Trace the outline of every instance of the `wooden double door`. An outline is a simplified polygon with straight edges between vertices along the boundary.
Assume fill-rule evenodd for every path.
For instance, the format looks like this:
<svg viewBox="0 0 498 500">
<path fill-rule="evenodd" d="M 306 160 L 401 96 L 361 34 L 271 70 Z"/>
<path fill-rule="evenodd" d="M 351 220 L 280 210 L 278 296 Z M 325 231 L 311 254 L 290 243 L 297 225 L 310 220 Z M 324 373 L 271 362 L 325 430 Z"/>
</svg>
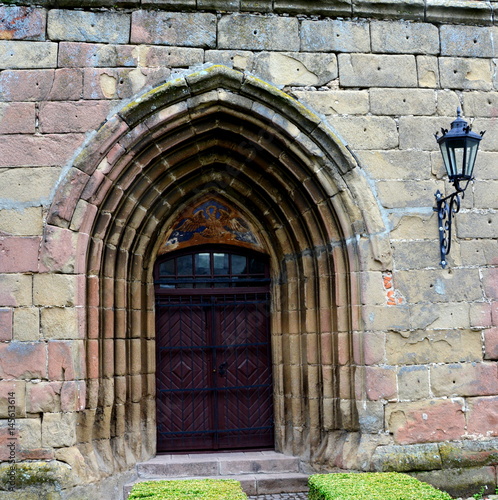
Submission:
<svg viewBox="0 0 498 500">
<path fill-rule="evenodd" d="M 157 413 L 157 451 L 175 451 L 262 448 L 273 447 L 274 440 L 271 356 L 269 333 L 269 282 L 265 264 L 252 255 L 215 250 L 179 255 L 160 262 L 156 270 L 156 333 L 157 355 L 156 375 Z"/>
</svg>

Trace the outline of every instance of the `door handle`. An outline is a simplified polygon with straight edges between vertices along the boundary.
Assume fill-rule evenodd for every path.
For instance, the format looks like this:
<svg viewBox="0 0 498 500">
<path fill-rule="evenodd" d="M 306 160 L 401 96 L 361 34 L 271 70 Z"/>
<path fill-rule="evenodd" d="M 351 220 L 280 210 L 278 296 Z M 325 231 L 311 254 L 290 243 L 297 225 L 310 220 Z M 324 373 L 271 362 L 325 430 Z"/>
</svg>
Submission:
<svg viewBox="0 0 498 500">
<path fill-rule="evenodd" d="M 226 375 L 227 367 L 228 367 L 228 363 L 227 362 L 223 362 L 223 363 L 219 365 L 218 370 L 218 375 L 222 377 Z"/>
</svg>

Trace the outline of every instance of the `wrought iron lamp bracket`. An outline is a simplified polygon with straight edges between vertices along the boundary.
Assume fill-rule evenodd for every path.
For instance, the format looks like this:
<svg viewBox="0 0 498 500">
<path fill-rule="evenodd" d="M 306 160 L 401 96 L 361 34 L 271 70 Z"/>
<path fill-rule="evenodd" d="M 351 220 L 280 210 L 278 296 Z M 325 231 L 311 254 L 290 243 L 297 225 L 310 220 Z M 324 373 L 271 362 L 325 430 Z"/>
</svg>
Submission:
<svg viewBox="0 0 498 500">
<path fill-rule="evenodd" d="M 454 181 L 454 186 L 456 191 L 445 197 L 443 195 L 439 190 L 435 193 L 436 203 L 436 207 L 432 209 L 438 213 L 438 222 L 440 251 L 440 264 L 444 270 L 447 264 L 446 256 L 450 253 L 452 234 L 452 224 L 454 215 L 460 211 L 461 201 L 464 197 L 466 188 L 472 179 L 468 179 L 463 189 L 460 185 L 458 180 Z"/>
</svg>

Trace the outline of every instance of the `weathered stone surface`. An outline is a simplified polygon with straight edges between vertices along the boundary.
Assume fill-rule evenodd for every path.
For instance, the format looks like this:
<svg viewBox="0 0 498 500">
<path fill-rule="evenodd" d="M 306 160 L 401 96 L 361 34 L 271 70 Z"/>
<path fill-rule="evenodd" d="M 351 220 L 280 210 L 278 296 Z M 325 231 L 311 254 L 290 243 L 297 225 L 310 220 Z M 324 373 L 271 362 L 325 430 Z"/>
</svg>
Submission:
<svg viewBox="0 0 498 500">
<path fill-rule="evenodd" d="M 18 210 L 9 210 L 5 209 L 0 211 L 0 233 L 22 236 L 41 235 L 43 223 L 41 209 L 40 207 L 29 207 Z"/>
<path fill-rule="evenodd" d="M 23 381 L 0 381 L 0 418 L 7 419 L 24 418 L 26 415 L 26 383 Z"/>
<path fill-rule="evenodd" d="M 57 65 L 57 44 L 50 42 L 43 42 L 33 43 L 26 41 L 10 41 L 0 40 L 0 69 L 19 69 L 42 68 L 55 68 Z"/>
<path fill-rule="evenodd" d="M 498 214 L 494 212 L 489 212 L 485 214 L 473 212 L 466 212 L 461 214 L 460 214 L 456 221 L 456 233 L 459 238 L 492 238 L 497 234 L 498 228 Z"/>
<path fill-rule="evenodd" d="M 420 19 L 424 10 L 424 2 L 421 0 L 380 0 L 355 0 L 353 4 L 353 12 L 355 16 L 366 17 L 374 16 L 373 17 L 401 19 Z"/>
<path fill-rule="evenodd" d="M 142 10 L 132 12 L 131 43 L 181 46 L 209 48 L 214 48 L 216 43 L 216 15 L 205 13 L 174 13 L 152 12 Z"/>
<path fill-rule="evenodd" d="M 402 116 L 399 120 L 399 128 L 400 148 L 404 150 L 411 149 L 433 151 L 438 147 L 433 135 L 443 127 L 447 128 L 449 124 L 447 118 L 438 117 Z M 431 202 L 428 206 L 432 206 Z"/>
<path fill-rule="evenodd" d="M 496 27 L 461 26 L 455 25 L 444 25 L 440 27 L 441 49 L 441 56 L 450 56 L 480 58 L 496 57 L 498 54 L 494 41 L 498 31 Z"/>
<path fill-rule="evenodd" d="M 437 114 L 441 116 L 446 116 L 451 117 L 456 116 L 456 109 L 461 106 L 459 97 L 457 92 L 448 90 L 437 90 Z"/>
<path fill-rule="evenodd" d="M 12 101 L 77 100 L 81 98 L 83 86 L 83 72 L 79 69 L 69 69 L 47 70 L 43 69 L 41 70 L 7 70 L 0 73 L 0 98 L 4 101 Z"/>
<path fill-rule="evenodd" d="M 83 341 L 64 341 L 52 340 L 48 342 L 48 375 L 49 379 L 55 381 L 72 380 L 84 377 L 85 369 L 85 359 L 83 345 Z"/>
<path fill-rule="evenodd" d="M 453 363 L 463 361 L 479 362 L 482 358 L 481 343 L 481 332 L 454 330 L 420 330 L 408 333 L 396 332 L 388 332 L 386 344 L 386 359 L 388 364 L 420 365 L 432 363 Z"/>
<path fill-rule="evenodd" d="M 303 20 L 301 26 L 300 34 L 301 42 L 301 50 L 313 52 L 370 52 L 370 37 L 369 24 L 364 22 L 352 22 L 340 20 L 325 20 L 315 21 Z"/>
<path fill-rule="evenodd" d="M 493 395 L 498 393 L 498 375 L 496 363 L 463 363 L 461 364 L 439 365 L 431 366 L 431 390 L 435 396 L 480 396 Z"/>
<path fill-rule="evenodd" d="M 32 305 L 32 276 L 27 274 L 0 274 L 0 306 L 19 306 Z"/>
<path fill-rule="evenodd" d="M 415 304 L 411 309 L 410 323 L 411 328 L 420 329 L 426 328 L 437 329 L 452 329 L 457 323 L 460 328 L 466 329 L 470 328 L 469 311 L 469 304 L 465 302 L 451 303 L 449 302 L 445 304 L 434 304 L 430 303 L 424 304 Z"/>
<path fill-rule="evenodd" d="M 80 337 L 78 311 L 76 308 L 71 308 L 67 307 L 63 308 L 59 307 L 50 307 L 41 310 L 41 334 L 44 339 L 75 339 Z"/>
<path fill-rule="evenodd" d="M 376 434 L 384 431 L 384 403 L 381 401 L 363 401 L 357 405 L 358 419 L 361 432 L 368 434 Z"/>
<path fill-rule="evenodd" d="M 0 134 L 15 134 L 19 133 L 32 134 L 35 132 L 35 103 L 0 103 Z"/>
<path fill-rule="evenodd" d="M 92 67 L 121 67 L 136 66 L 141 52 L 138 48 L 131 45 L 121 45 L 90 43 L 70 42 L 62 42 L 59 44 L 58 65 L 61 67 L 75 68 Z"/>
<path fill-rule="evenodd" d="M 336 56 L 334 54 L 326 55 L 299 53 L 274 53 L 264 52 L 254 57 L 254 65 L 252 69 L 257 75 L 275 85 L 314 86 L 319 86 L 324 85 L 338 76 Z"/>
<path fill-rule="evenodd" d="M 22 40 L 45 41 L 46 14 L 46 10 L 32 7 L 6 6 L 0 6 L 0 40 Z"/>
<path fill-rule="evenodd" d="M 38 252 L 40 244 L 40 237 L 30 237 L 6 236 L 0 238 L 0 272 L 23 272 L 36 271 L 38 268 Z"/>
<path fill-rule="evenodd" d="M 464 467 L 468 467 L 472 468 L 490 465 L 496 465 L 498 462 L 498 440 L 494 439 L 483 441 L 469 441 L 441 443 L 438 445 L 443 467 L 450 469 Z"/>
<path fill-rule="evenodd" d="M 463 96 L 463 100 L 464 104 L 463 109 L 466 116 L 473 117 L 496 117 L 498 113 L 498 92 L 466 92 Z"/>
<path fill-rule="evenodd" d="M 377 150 L 397 148 L 398 142 L 398 136 L 395 121 L 388 117 L 373 117 L 368 116 L 364 117 L 338 117 L 331 119 L 331 123 L 348 144 L 352 147 L 359 150 L 370 149 L 379 149 Z"/>
<path fill-rule="evenodd" d="M 415 269 L 419 269 L 422 267 L 433 267 L 435 263 L 439 262 L 440 258 L 440 250 L 435 239 L 428 241 L 397 241 L 393 244 L 394 252 L 394 256 L 399 270 Z"/>
<path fill-rule="evenodd" d="M 47 374 L 46 361 L 47 363 L 47 354 L 46 345 L 41 342 L 30 343 L 26 342 L 12 342 L 7 344 L 0 344 L 0 377 L 7 380 L 12 379 L 17 379 L 46 378 Z"/>
<path fill-rule="evenodd" d="M 407 472 L 421 470 L 429 470 L 440 469 L 442 465 L 438 444 L 432 443 L 427 444 L 419 444 L 402 446 L 396 445 L 381 446 L 377 447 L 372 458 L 373 466 L 376 471 L 381 472 L 395 471 L 400 472 Z"/>
<path fill-rule="evenodd" d="M 34 413 L 47 412 L 47 413 L 60 411 L 60 395 L 62 384 L 62 382 L 43 382 L 36 381 L 26 383 L 26 411 L 29 413 Z"/>
<path fill-rule="evenodd" d="M 400 401 L 412 401 L 429 398 L 429 370 L 427 366 L 403 366 L 398 371 L 397 379 L 398 387 L 398 395 Z"/>
<path fill-rule="evenodd" d="M 493 88 L 493 78 L 492 67 L 490 61 L 483 59 L 474 59 L 445 57 L 439 59 L 439 63 L 440 81 L 443 88 L 470 90 L 479 90 L 488 91 Z"/>
<path fill-rule="evenodd" d="M 396 444 L 411 444 L 460 439 L 465 433 L 465 424 L 464 403 L 463 399 L 456 398 L 451 400 L 429 400 L 414 402 L 389 404 L 386 408 L 386 423 L 389 431 L 393 433 Z"/>
<path fill-rule="evenodd" d="M 436 97 L 435 92 L 431 90 L 408 89 L 370 89 L 371 113 L 378 115 L 423 115 L 425 116 L 435 114 L 436 110 Z"/>
<path fill-rule="evenodd" d="M 494 437 L 498 436 L 498 396 L 492 396 L 488 397 L 484 397 L 468 398 L 468 413 L 467 417 L 468 425 L 467 427 L 469 435 L 489 437 Z"/>
<path fill-rule="evenodd" d="M 13 328 L 13 310 L 9 308 L 0 308 L 0 341 L 8 341 L 12 340 Z"/>
<path fill-rule="evenodd" d="M 376 367 L 366 366 L 364 369 L 365 379 L 364 381 L 366 394 L 367 398 L 372 401 L 381 400 L 388 400 L 395 399 L 397 395 L 396 372 L 394 368 L 388 366 Z M 357 394 L 358 399 L 361 399 L 360 394 Z"/>
<path fill-rule="evenodd" d="M 124 14 L 113 12 L 88 12 L 72 10 L 53 9 L 48 12 L 47 27 L 48 37 L 52 40 L 78 41 L 89 42 L 124 43 L 129 42 L 130 25 L 131 21 L 129 14 Z M 107 29 L 112 25 L 112 30 Z"/>
<path fill-rule="evenodd" d="M 491 328 L 484 330 L 484 347 L 485 349 L 484 358 L 488 360 L 498 360 L 498 328 L 494 327 L 496 328 Z"/>
<path fill-rule="evenodd" d="M 379 181 L 377 184 L 379 199 L 383 206 L 387 208 L 427 207 L 434 205 L 434 194 L 437 189 L 441 189 L 441 185 L 434 181 L 410 181 L 412 180 L 402 181 L 389 180 L 385 181 Z"/>
<path fill-rule="evenodd" d="M 339 54 L 338 56 L 340 85 L 347 87 L 417 87 L 417 77 L 415 56 L 409 55 L 381 55 L 359 54 Z M 395 73 L 391 72 L 393 67 L 398 68 Z"/>
<path fill-rule="evenodd" d="M 381 21 L 377 22 L 372 22 L 370 27 L 372 42 L 372 52 L 389 53 L 422 54 L 426 55 L 439 53 L 439 31 L 437 27 L 431 24 L 424 23 L 396 22 Z"/>
<path fill-rule="evenodd" d="M 42 430 L 42 445 L 48 447 L 62 447 L 73 446 L 76 441 L 76 413 L 45 413 L 43 417 Z"/>
<path fill-rule="evenodd" d="M 13 336 L 14 340 L 19 341 L 36 341 L 40 339 L 39 310 L 36 308 L 16 308 L 14 311 Z"/>
<path fill-rule="evenodd" d="M 33 300 L 35 305 L 44 306 L 54 306 L 69 307 L 80 304 L 84 299 L 84 289 L 81 285 L 84 281 L 79 277 L 74 275 L 54 274 L 45 273 L 33 275 Z"/>
<path fill-rule="evenodd" d="M 345 91 L 294 91 L 293 95 L 302 102 L 310 107 L 317 112 L 324 115 L 366 115 L 369 110 L 369 95 L 367 91 L 343 90 Z"/>
<path fill-rule="evenodd" d="M 407 316 L 409 318 L 409 309 L 405 306 L 388 307 L 386 306 L 366 306 L 362 308 L 362 314 L 366 330 L 379 330 L 402 329 L 406 327 Z"/>
<path fill-rule="evenodd" d="M 264 50 L 283 51 L 300 51 L 299 28 L 298 22 L 296 18 L 273 17 L 263 17 L 246 14 L 239 14 L 241 15 L 224 16 L 219 20 L 218 29 L 218 47 L 222 49 Z"/>
</svg>

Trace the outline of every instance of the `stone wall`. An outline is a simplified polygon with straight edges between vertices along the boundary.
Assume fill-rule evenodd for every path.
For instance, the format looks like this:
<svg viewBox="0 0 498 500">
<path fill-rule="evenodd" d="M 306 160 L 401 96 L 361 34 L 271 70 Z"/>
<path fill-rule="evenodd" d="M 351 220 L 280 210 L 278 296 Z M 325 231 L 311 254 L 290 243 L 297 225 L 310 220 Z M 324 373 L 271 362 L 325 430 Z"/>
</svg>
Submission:
<svg viewBox="0 0 498 500">
<path fill-rule="evenodd" d="M 458 492 L 458 481 L 476 488 L 496 485 L 498 421 L 498 189 L 497 92 L 494 1 L 359 2 L 217 1 L 124 2 L 120 3 L 70 2 L 41 2 L 39 7 L 4 4 L 0 7 L 0 390 L 0 459 L 9 460 L 10 406 L 15 406 L 16 461 L 43 461 L 54 481 L 64 489 L 103 484 L 112 489 L 136 462 L 154 455 L 154 322 L 151 271 L 160 237 L 175 214 L 212 181 L 259 222 L 272 258 L 274 310 L 273 327 L 277 449 L 300 456 L 316 468 L 418 471 L 419 476 Z M 486 130 L 472 183 L 461 206 L 448 268 L 440 269 L 436 217 L 432 210 L 435 190 L 449 190 L 433 133 L 450 125 L 460 105 L 476 131 Z M 221 147 L 225 159 L 242 177 L 212 170 L 209 180 L 201 171 L 211 160 L 182 130 L 201 136 L 211 112 L 218 121 L 210 139 L 229 133 L 238 138 Z M 199 157 L 199 164 L 184 166 L 186 157 Z"/>
</svg>

